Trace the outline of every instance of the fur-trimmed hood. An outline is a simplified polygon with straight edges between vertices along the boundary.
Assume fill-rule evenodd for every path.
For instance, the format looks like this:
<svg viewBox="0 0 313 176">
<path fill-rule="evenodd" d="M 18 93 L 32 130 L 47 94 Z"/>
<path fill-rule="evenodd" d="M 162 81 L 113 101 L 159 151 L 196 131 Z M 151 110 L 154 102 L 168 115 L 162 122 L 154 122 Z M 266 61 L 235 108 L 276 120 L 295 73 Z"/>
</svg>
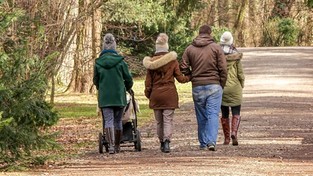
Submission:
<svg viewBox="0 0 313 176">
<path fill-rule="evenodd" d="M 146 69 L 155 70 L 163 66 L 172 61 L 177 59 L 177 53 L 173 51 L 164 55 L 156 56 L 151 57 L 147 56 L 143 59 L 143 64 Z"/>
<path fill-rule="evenodd" d="M 233 61 L 242 59 L 243 55 L 243 53 L 237 53 L 239 52 L 236 53 L 225 55 L 227 61 Z"/>
</svg>

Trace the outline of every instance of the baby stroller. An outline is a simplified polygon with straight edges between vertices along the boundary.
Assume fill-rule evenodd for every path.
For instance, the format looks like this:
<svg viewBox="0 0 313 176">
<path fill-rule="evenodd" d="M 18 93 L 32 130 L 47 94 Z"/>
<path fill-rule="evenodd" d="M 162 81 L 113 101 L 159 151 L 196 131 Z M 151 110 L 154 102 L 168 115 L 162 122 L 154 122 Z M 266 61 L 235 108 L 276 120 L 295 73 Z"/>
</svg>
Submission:
<svg viewBox="0 0 313 176">
<path fill-rule="evenodd" d="M 124 110 L 124 114 L 122 119 L 123 127 L 123 133 L 122 138 L 120 143 L 121 147 L 126 146 L 131 147 L 129 146 L 134 146 L 135 151 L 141 151 L 141 139 L 140 132 L 137 128 L 137 113 L 139 109 L 138 105 L 134 97 L 134 93 L 131 89 L 131 91 L 127 92 L 127 104 Z M 106 136 L 104 126 L 104 121 L 102 117 L 102 124 L 103 122 L 102 129 L 103 127 L 102 132 L 99 133 L 99 153 L 103 153 L 103 149 L 105 148 L 105 151 L 108 152 L 109 144 L 107 140 L 106 141 Z"/>
</svg>

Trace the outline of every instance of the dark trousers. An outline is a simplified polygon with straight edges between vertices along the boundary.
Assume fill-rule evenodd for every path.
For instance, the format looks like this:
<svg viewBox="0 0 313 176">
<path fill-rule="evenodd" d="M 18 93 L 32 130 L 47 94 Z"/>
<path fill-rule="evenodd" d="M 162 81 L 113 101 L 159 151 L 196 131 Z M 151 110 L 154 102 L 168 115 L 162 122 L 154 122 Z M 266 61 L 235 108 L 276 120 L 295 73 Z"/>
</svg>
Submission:
<svg viewBox="0 0 313 176">
<path fill-rule="evenodd" d="M 103 107 L 102 109 L 101 107 L 102 113 L 102 115 L 104 123 L 104 128 L 110 128 L 114 127 L 117 130 L 121 130 L 123 129 L 122 124 L 122 118 L 124 110 L 124 107 Z"/>
<path fill-rule="evenodd" d="M 231 109 L 232 115 L 233 116 L 238 115 L 240 116 L 241 105 L 231 107 L 227 106 L 223 106 L 223 105 L 221 106 L 222 118 L 229 118 L 229 109 Z"/>
</svg>

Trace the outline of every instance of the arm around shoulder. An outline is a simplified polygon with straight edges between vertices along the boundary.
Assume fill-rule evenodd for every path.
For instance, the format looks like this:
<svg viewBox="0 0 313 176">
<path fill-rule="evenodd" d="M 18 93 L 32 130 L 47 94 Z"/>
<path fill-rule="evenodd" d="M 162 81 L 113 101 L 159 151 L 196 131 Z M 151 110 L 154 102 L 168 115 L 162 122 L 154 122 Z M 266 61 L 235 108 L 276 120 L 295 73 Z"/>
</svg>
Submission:
<svg viewBox="0 0 313 176">
<path fill-rule="evenodd" d="M 220 79 L 220 83 L 223 89 L 226 84 L 227 76 L 227 63 L 226 58 L 223 51 L 222 50 L 220 46 L 217 50 L 217 58 L 218 56 L 217 60 L 219 61 L 217 61 Z"/>
<path fill-rule="evenodd" d="M 176 60 L 174 64 L 175 64 L 174 76 L 179 83 L 185 83 L 189 82 L 191 78 L 191 74 L 187 75 L 184 75 L 181 71 L 179 67 L 179 64 L 177 60 Z"/>
<path fill-rule="evenodd" d="M 237 74 L 238 77 L 238 81 L 239 79 L 242 88 L 244 88 L 245 78 L 242 65 L 241 61 L 239 60 L 237 64 L 237 67 L 238 71 L 237 69 L 238 76 Z"/>
<path fill-rule="evenodd" d="M 181 62 L 179 66 L 181 71 L 184 75 L 191 75 L 190 64 L 190 63 L 188 55 L 188 48 L 187 48 L 184 53 L 182 57 L 182 58 Z"/>
</svg>

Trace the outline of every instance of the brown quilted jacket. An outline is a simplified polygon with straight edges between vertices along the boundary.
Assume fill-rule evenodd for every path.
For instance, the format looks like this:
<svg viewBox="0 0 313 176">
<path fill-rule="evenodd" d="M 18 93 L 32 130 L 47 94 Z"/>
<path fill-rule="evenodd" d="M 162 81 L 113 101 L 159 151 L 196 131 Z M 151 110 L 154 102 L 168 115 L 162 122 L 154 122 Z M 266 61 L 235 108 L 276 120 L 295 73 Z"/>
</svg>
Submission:
<svg viewBox="0 0 313 176">
<path fill-rule="evenodd" d="M 184 73 L 191 72 L 192 76 L 192 85 L 195 86 L 213 84 L 219 84 L 223 87 L 225 86 L 227 77 L 227 63 L 223 52 L 220 45 L 216 44 L 211 36 L 207 34 L 201 34 L 193 40 L 192 44 L 187 47 L 182 57 L 182 61 L 180 66 Z"/>
<path fill-rule="evenodd" d="M 164 52 L 156 54 L 152 57 L 145 57 L 143 61 L 143 65 L 147 68 L 147 72 L 145 82 L 145 95 L 149 100 L 149 107 L 152 109 L 174 109 L 178 108 L 178 95 L 175 84 L 175 77 L 178 82 L 182 83 L 186 83 L 190 80 L 190 76 L 186 76 L 182 74 L 179 68 L 179 64 L 177 60 L 177 52 Z"/>
</svg>

